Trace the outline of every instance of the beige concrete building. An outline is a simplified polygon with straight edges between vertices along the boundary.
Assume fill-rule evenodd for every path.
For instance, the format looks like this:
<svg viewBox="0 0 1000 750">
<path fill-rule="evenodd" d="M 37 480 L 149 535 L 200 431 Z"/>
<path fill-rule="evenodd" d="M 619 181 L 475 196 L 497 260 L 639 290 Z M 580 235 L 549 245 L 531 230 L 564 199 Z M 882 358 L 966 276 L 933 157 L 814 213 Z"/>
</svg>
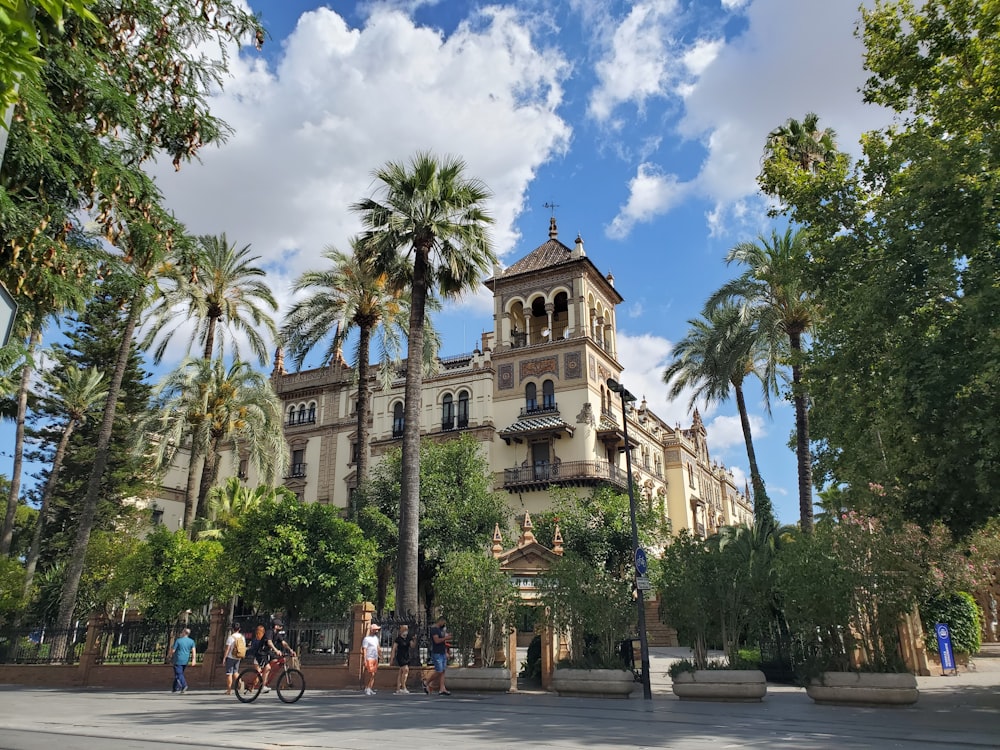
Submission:
<svg viewBox="0 0 1000 750">
<path fill-rule="evenodd" d="M 546 510 L 551 504 L 550 488 L 564 486 L 586 488 L 604 484 L 627 490 L 621 400 L 606 384 L 609 377 L 621 381 L 624 375 L 616 353 L 616 309 L 623 301 L 610 274 L 603 275 L 586 254 L 579 236 L 571 248 L 559 241 L 555 218 L 551 220 L 548 240 L 508 268 L 498 269 L 484 282 L 494 298 L 493 326 L 473 352 L 441 359 L 438 373 L 424 378 L 421 430 L 425 436 L 441 440 L 469 432 L 479 441 L 493 471 L 495 489 L 507 492 L 512 510 L 518 515 Z M 707 434 L 697 410 L 688 429 L 668 425 L 643 402 L 630 404 L 626 414 L 636 488 L 643 501 L 654 506 L 670 519 L 674 532 L 685 528 L 706 536 L 722 525 L 751 521 L 753 509 L 746 492 L 737 487 L 731 472 L 710 459 Z M 288 373 L 279 351 L 272 375 L 275 390 L 283 401 L 290 468 L 284 483 L 304 500 L 347 508 L 357 481 L 355 466 L 357 448 L 354 371 L 342 361 L 314 370 Z M 371 449 L 373 462 L 401 440 L 403 425 L 403 377 L 386 390 L 373 386 Z M 184 472 L 168 474 L 166 505 L 182 499 Z M 241 463 L 223 459 L 220 474 L 232 469 Z M 248 482 L 256 481 L 251 468 Z"/>
</svg>

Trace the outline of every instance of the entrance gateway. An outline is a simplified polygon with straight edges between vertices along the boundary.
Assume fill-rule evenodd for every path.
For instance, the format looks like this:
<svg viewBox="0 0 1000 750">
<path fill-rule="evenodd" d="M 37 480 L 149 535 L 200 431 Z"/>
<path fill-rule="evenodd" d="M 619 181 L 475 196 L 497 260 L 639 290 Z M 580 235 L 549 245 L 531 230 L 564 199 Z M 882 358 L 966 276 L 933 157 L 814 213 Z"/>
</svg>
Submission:
<svg viewBox="0 0 1000 750">
<path fill-rule="evenodd" d="M 530 606 L 540 606 L 538 584 L 538 577 L 547 573 L 563 553 L 563 539 L 557 523 L 553 537 L 553 545 L 551 549 L 538 542 L 533 533 L 533 524 L 529 515 L 526 511 L 520 523 L 521 532 L 516 546 L 507 550 L 503 550 L 503 541 L 498 523 L 495 527 L 493 538 L 492 554 L 499 562 L 501 571 L 507 574 L 518 592 L 520 604 Z M 557 656 L 564 657 L 565 648 L 552 628 L 543 626 L 540 631 L 530 632 L 518 631 L 517 646 L 528 645 L 535 634 L 539 635 L 541 642 L 542 688 L 550 689 Z M 513 677 L 518 667 L 516 659 L 512 658 L 511 671 Z M 522 644 L 522 638 L 526 638 L 526 642 Z"/>
</svg>

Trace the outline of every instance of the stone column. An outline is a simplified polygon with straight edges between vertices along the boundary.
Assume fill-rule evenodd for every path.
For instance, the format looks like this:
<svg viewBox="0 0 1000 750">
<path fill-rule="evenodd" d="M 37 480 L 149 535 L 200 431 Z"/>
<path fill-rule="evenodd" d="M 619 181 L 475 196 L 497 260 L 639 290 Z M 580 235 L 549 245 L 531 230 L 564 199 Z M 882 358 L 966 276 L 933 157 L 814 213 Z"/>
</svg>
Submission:
<svg viewBox="0 0 1000 750">
<path fill-rule="evenodd" d="M 78 665 L 80 685 L 84 687 L 88 686 L 92 669 L 97 664 L 100 647 L 100 636 L 104 628 L 107 619 L 103 613 L 92 612 L 88 620 L 85 646 Z M 74 644 L 68 643 L 67 650 L 74 649 Z"/>
<path fill-rule="evenodd" d="M 224 684 L 224 667 L 222 659 L 229 630 L 229 624 L 226 620 L 226 610 L 220 606 L 210 611 L 210 628 L 206 652 L 202 656 L 202 673 L 206 679 L 208 687 L 213 687 Z"/>
<path fill-rule="evenodd" d="M 356 675 L 360 683 L 364 666 L 362 642 L 366 636 L 375 611 L 374 603 L 368 602 L 363 602 L 353 606 L 351 612 L 353 624 L 350 650 L 348 654 L 348 670 L 350 675 Z"/>
</svg>

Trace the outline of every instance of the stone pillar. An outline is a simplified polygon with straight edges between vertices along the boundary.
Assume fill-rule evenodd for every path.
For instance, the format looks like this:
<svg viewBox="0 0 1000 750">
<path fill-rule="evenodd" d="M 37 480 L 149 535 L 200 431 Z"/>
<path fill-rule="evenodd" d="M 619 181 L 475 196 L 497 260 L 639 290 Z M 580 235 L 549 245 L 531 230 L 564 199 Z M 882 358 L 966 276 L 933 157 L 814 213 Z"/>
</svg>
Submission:
<svg viewBox="0 0 1000 750">
<path fill-rule="evenodd" d="M 511 342 L 511 314 L 506 312 L 501 314 L 500 321 L 500 331 L 498 332 L 499 338 L 497 342 L 497 348 L 501 350 L 505 348 L 510 348 Z"/>
<path fill-rule="evenodd" d="M 360 683 L 364 666 L 362 643 L 368 632 L 375 610 L 374 604 L 370 602 L 363 602 L 353 606 L 351 612 L 353 624 L 350 650 L 348 654 L 348 670 L 350 675 L 356 675 Z"/>
<path fill-rule="evenodd" d="M 92 612 L 88 620 L 84 650 L 78 663 L 79 671 L 80 685 L 84 687 L 89 685 L 92 668 L 96 665 L 99 657 L 100 643 L 100 636 L 104 628 L 107 619 L 103 613 Z M 67 649 L 74 649 L 74 644 L 67 644 Z"/>
<path fill-rule="evenodd" d="M 549 335 L 548 337 L 550 341 L 555 338 L 554 333 L 552 330 L 553 323 L 554 303 L 549 302 L 545 304 L 545 309 L 547 317 L 547 327 L 549 331 Z"/>
<path fill-rule="evenodd" d="M 541 676 L 542 688 L 545 690 L 551 690 L 554 668 L 555 668 L 554 651 L 554 630 L 547 626 L 540 632 L 541 652 Z"/>
<path fill-rule="evenodd" d="M 207 681 L 208 688 L 224 684 L 224 665 L 222 660 L 229 631 L 229 624 L 226 620 L 226 610 L 220 606 L 211 610 L 210 615 L 210 626 L 207 649 L 202 658 L 202 673 Z"/>
<path fill-rule="evenodd" d="M 507 641 L 507 667 L 510 673 L 510 692 L 517 692 L 518 688 L 518 674 L 519 666 L 517 658 L 517 629 L 512 627 L 509 630 Z"/>
</svg>

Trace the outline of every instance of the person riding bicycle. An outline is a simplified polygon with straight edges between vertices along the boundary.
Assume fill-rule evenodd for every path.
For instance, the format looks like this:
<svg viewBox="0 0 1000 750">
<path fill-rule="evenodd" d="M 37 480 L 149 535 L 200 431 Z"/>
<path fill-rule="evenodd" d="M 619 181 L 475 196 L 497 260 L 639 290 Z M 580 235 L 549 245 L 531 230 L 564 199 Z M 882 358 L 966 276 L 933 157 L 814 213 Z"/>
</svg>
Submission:
<svg viewBox="0 0 1000 750">
<path fill-rule="evenodd" d="M 285 639 L 286 635 L 283 629 L 283 622 L 279 619 L 275 619 L 272 623 L 271 628 L 266 630 L 261 639 L 256 658 L 258 669 L 262 671 L 262 678 L 265 686 L 263 689 L 265 693 L 271 690 L 267 685 L 271 668 L 270 661 L 275 658 L 279 658 L 286 653 L 294 657 L 295 652 Z"/>
</svg>

